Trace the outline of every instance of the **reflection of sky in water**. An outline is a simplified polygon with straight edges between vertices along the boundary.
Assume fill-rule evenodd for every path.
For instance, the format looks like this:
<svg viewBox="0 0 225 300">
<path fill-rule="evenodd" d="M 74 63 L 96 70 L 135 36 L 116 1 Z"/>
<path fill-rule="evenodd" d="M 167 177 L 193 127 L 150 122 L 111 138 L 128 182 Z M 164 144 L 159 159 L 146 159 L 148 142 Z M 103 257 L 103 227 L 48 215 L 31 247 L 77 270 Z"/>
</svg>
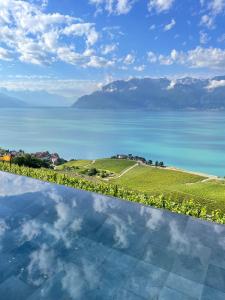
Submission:
<svg viewBox="0 0 225 300">
<path fill-rule="evenodd" d="M 166 299 L 225 299 L 225 227 L 155 209 L 124 201 L 86 192 L 40 182 L 29 178 L 0 173 L 0 300 L 36 300 L 43 299 L 47 300 L 94 299 L 98 300 L 116 299 L 121 300 Z"/>
</svg>

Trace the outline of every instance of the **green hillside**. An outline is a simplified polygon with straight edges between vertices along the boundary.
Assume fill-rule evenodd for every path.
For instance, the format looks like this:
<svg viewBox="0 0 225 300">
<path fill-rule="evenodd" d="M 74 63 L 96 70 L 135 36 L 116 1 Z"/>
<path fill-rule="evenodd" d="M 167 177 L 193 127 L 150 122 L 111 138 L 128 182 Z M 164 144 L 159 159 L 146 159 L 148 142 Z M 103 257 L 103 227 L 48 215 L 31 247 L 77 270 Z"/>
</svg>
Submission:
<svg viewBox="0 0 225 300">
<path fill-rule="evenodd" d="M 158 195 L 162 194 L 172 196 L 173 201 L 180 202 L 186 199 L 192 199 L 211 210 L 216 209 L 221 209 L 225 212 L 225 181 L 212 179 L 203 176 L 177 170 L 173 170 L 165 168 L 158 168 L 140 164 L 135 161 L 123 159 L 108 159 L 86 160 L 79 160 L 69 162 L 59 167 L 60 172 L 64 172 L 72 176 L 83 176 L 87 179 L 89 178 L 98 182 L 111 183 L 132 190 L 146 193 L 149 195 Z M 89 177 L 85 174 L 84 170 L 90 170 L 91 168 L 95 168 L 100 172 L 93 176 Z M 100 176 L 102 171 L 106 171 L 109 176 L 103 178 Z"/>
<path fill-rule="evenodd" d="M 100 160 L 96 160 L 93 164 L 92 167 L 94 167 L 98 169 L 109 171 L 115 173 L 120 173 L 126 169 L 136 164 L 136 162 L 134 161 L 122 159 L 98 159 Z"/>
</svg>

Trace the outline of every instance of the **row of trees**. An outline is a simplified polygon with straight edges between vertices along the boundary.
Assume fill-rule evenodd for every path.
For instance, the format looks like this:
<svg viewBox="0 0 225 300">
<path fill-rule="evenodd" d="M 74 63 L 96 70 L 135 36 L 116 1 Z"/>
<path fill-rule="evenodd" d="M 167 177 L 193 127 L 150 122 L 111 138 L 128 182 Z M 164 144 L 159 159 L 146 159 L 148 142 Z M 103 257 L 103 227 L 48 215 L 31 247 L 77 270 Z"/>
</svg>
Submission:
<svg viewBox="0 0 225 300">
<path fill-rule="evenodd" d="M 13 163 L 18 165 L 21 166 L 26 166 L 32 168 L 52 168 L 50 162 L 45 160 L 40 159 L 35 157 L 30 154 L 22 154 L 24 155 L 16 156 L 12 159 L 12 161 Z"/>
<path fill-rule="evenodd" d="M 157 159 L 154 163 L 153 160 L 148 160 L 145 158 L 141 156 L 135 156 L 131 154 L 126 155 L 122 154 L 123 155 L 118 154 L 113 156 L 110 158 L 115 159 L 128 159 L 130 160 L 139 161 L 145 164 L 158 167 L 165 167 L 165 165 L 163 161 L 158 161 Z"/>
</svg>

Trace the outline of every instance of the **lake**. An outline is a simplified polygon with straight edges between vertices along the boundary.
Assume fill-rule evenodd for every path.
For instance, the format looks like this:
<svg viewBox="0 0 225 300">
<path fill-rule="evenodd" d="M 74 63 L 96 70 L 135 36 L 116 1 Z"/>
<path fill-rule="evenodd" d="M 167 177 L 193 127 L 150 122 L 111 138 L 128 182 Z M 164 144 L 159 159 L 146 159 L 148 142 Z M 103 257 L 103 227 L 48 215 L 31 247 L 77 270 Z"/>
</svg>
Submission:
<svg viewBox="0 0 225 300">
<path fill-rule="evenodd" d="M 146 157 L 148 159 L 164 161 L 165 164 L 187 169 L 221 176 L 225 176 L 225 112 L 158 112 L 126 111 L 80 110 L 69 108 L 22 108 L 18 109 L 0 109 L 0 145 L 5 148 L 14 149 L 23 149 L 27 151 L 39 151 L 48 150 L 52 152 L 57 152 L 63 157 L 67 159 L 73 158 L 77 159 L 81 158 L 88 159 L 106 157 L 119 153 L 129 153 Z"/>
</svg>

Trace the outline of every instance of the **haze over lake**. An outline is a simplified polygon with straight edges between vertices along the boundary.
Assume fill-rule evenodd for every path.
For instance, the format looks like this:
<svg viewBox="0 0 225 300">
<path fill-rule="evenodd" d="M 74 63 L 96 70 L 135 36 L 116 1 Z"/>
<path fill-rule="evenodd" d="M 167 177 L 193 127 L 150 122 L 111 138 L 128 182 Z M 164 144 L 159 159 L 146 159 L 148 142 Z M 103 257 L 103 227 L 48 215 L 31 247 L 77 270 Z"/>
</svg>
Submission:
<svg viewBox="0 0 225 300">
<path fill-rule="evenodd" d="M 73 158 L 77 159 L 81 158 L 88 159 L 104 157 L 119 153 L 131 153 L 135 155 L 140 155 L 153 160 L 163 160 L 167 165 L 223 176 L 225 175 L 225 114 L 221 112 L 153 112 L 131 111 L 82 110 L 67 108 L 22 108 L 18 109 L 0 109 L 0 138 L 2 147 L 12 149 L 22 149 L 32 152 L 47 150 L 58 153 L 67 160 Z"/>
</svg>

